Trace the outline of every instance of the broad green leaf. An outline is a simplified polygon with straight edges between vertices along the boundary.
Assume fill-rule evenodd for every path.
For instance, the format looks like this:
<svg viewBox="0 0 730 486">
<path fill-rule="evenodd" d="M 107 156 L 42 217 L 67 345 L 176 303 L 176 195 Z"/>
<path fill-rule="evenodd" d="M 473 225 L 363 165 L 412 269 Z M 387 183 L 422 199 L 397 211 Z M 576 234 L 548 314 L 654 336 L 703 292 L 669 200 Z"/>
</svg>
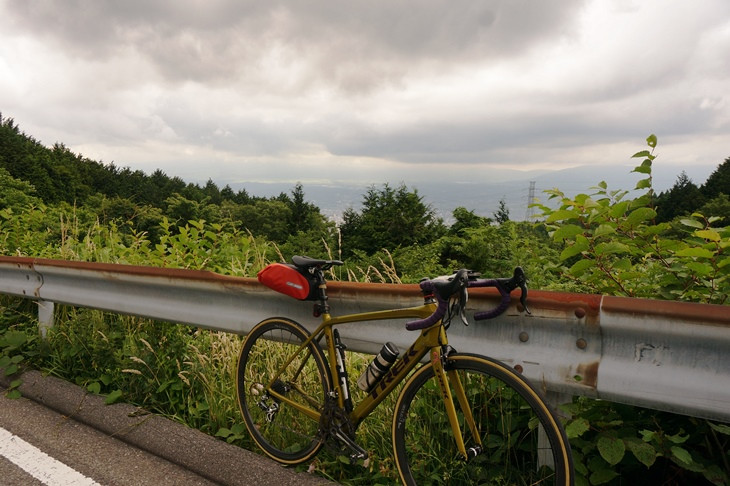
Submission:
<svg viewBox="0 0 730 486">
<path fill-rule="evenodd" d="M 576 244 L 568 246 L 561 252 L 560 256 L 560 260 L 563 261 L 581 253 L 583 250 Z"/>
<path fill-rule="evenodd" d="M 651 206 L 652 200 L 651 196 L 647 193 L 633 200 L 631 204 L 631 207 L 637 208 L 642 207 L 647 207 Z"/>
<path fill-rule="evenodd" d="M 27 342 L 28 336 L 24 333 L 20 331 L 8 330 L 4 335 L 2 340 L 3 344 L 1 345 L 10 347 L 14 349 L 21 346 Z"/>
<path fill-rule="evenodd" d="M 695 228 L 700 229 L 704 229 L 705 225 L 699 221 L 695 220 L 696 219 L 682 218 L 684 219 L 680 219 L 680 223 L 686 226 Z"/>
<path fill-rule="evenodd" d="M 626 445 L 629 451 L 633 454 L 636 459 L 648 468 L 652 466 L 656 460 L 657 453 L 654 447 L 647 443 L 637 439 L 626 441 Z"/>
<path fill-rule="evenodd" d="M 87 391 L 88 391 L 93 394 L 99 394 L 101 390 L 101 387 L 99 382 L 91 382 L 87 387 Z"/>
<path fill-rule="evenodd" d="M 577 204 L 586 208 L 591 208 L 598 207 L 599 203 L 594 200 L 589 196 L 585 194 L 580 194 L 575 197 Z"/>
<path fill-rule="evenodd" d="M 546 220 L 549 223 L 560 221 L 573 219 L 577 219 L 579 215 L 579 212 L 575 210 L 568 210 L 562 209 L 553 212 Z"/>
<path fill-rule="evenodd" d="M 633 227 L 637 225 L 642 222 L 653 219 L 656 215 L 656 211 L 650 208 L 644 207 L 640 207 L 631 212 L 626 219 L 627 224 Z"/>
<path fill-rule="evenodd" d="M 4 372 L 6 376 L 10 376 L 18 372 L 19 368 L 17 364 L 11 364 L 6 367 L 5 366 Z"/>
<path fill-rule="evenodd" d="M 569 268 L 569 273 L 575 277 L 579 277 L 584 274 L 586 270 L 594 266 L 595 262 L 589 259 L 582 259 L 577 262 Z"/>
<path fill-rule="evenodd" d="M 730 435 L 730 425 L 724 424 L 717 424 L 709 422 L 708 423 L 709 426 L 716 431 L 726 435 Z"/>
<path fill-rule="evenodd" d="M 622 258 L 613 263 L 613 268 L 619 270 L 627 271 L 631 269 L 632 267 L 632 263 L 630 259 L 628 258 Z"/>
<path fill-rule="evenodd" d="M 712 229 L 703 230 L 695 231 L 694 234 L 695 236 L 713 241 L 720 241 L 721 237 L 719 233 Z"/>
<path fill-rule="evenodd" d="M 583 228 L 577 225 L 571 224 L 564 224 L 553 233 L 553 239 L 557 241 L 561 241 L 567 239 L 571 239 L 575 237 L 583 232 Z"/>
<path fill-rule="evenodd" d="M 618 477 L 618 473 L 611 469 L 602 469 L 594 472 L 590 477 L 590 481 L 592 485 L 597 485 L 604 484 L 609 482 L 615 478 Z"/>
<path fill-rule="evenodd" d="M 716 486 L 726 486 L 728 477 L 718 464 L 711 464 L 705 468 L 702 472 L 703 476 L 712 484 Z"/>
<path fill-rule="evenodd" d="M 639 431 L 642 436 L 642 440 L 646 442 L 650 442 L 651 441 L 655 438 L 656 432 L 644 429 L 644 430 Z"/>
<path fill-rule="evenodd" d="M 569 439 L 571 439 L 579 437 L 590 429 L 590 425 L 588 421 L 584 418 L 579 418 L 567 424 L 565 428 L 566 433 Z"/>
<path fill-rule="evenodd" d="M 648 150 L 645 150 L 638 152 L 633 155 L 632 158 L 641 158 L 650 156 L 651 154 Z"/>
<path fill-rule="evenodd" d="M 646 140 L 647 141 L 647 145 L 651 147 L 651 148 L 655 148 L 657 144 L 657 136 L 654 134 L 649 135 Z"/>
<path fill-rule="evenodd" d="M 618 464 L 623 459 L 625 452 L 625 445 L 622 440 L 614 437 L 603 436 L 598 439 L 597 445 L 599 452 L 603 458 L 607 462 L 612 466 Z"/>
<path fill-rule="evenodd" d="M 630 250 L 628 246 L 622 243 L 614 241 L 598 244 L 595 249 L 596 255 L 615 254 L 628 253 Z"/>
<path fill-rule="evenodd" d="M 685 248 L 676 252 L 675 255 L 677 256 L 684 257 L 707 258 L 712 258 L 715 254 L 711 251 L 703 248 L 693 247 Z"/>
<path fill-rule="evenodd" d="M 576 235 L 576 239 L 574 244 L 567 246 L 561 253 L 560 257 L 561 261 L 569 258 L 579 254 L 588 249 L 589 244 L 587 238 L 581 235 Z"/>
<path fill-rule="evenodd" d="M 645 174 L 650 174 L 651 172 L 651 165 L 642 164 L 641 166 L 638 166 L 634 168 L 632 172 L 640 173 Z M 641 181 L 645 181 L 650 179 L 644 179 Z"/>
<path fill-rule="evenodd" d="M 594 232 L 594 236 L 597 237 L 606 235 L 613 234 L 617 231 L 615 229 L 612 225 L 606 224 L 602 224 L 598 226 Z"/>
<path fill-rule="evenodd" d="M 648 179 L 643 179 L 638 181 L 634 189 L 637 190 L 645 189 L 651 187 L 651 179 L 646 178 Z"/>
<path fill-rule="evenodd" d="M 676 444 L 681 444 L 685 442 L 690 438 L 689 434 L 684 435 L 683 436 L 681 432 L 673 435 L 666 435 L 667 439 Z"/>
<path fill-rule="evenodd" d="M 112 392 L 106 397 L 105 403 L 106 405 L 110 405 L 118 401 L 122 396 L 122 391 L 120 390 L 116 390 Z"/>
<path fill-rule="evenodd" d="M 684 265 L 691 270 L 695 275 L 700 276 L 706 276 L 711 274 L 713 270 L 712 265 L 695 261 L 690 261 Z"/>
<path fill-rule="evenodd" d="M 22 396 L 20 391 L 16 389 L 11 389 L 13 390 L 8 390 L 5 395 L 8 399 L 18 399 Z"/>
<path fill-rule="evenodd" d="M 227 428 L 222 427 L 216 432 L 215 437 L 221 437 L 225 438 L 231 435 L 232 431 L 231 430 Z"/>
<path fill-rule="evenodd" d="M 629 201 L 622 201 L 615 204 L 611 209 L 609 215 L 613 218 L 618 218 L 624 215 L 629 205 Z"/>
<path fill-rule="evenodd" d="M 673 456 L 681 462 L 687 465 L 691 465 L 693 461 L 689 452 L 685 449 L 678 446 L 674 446 L 670 449 Z"/>
</svg>

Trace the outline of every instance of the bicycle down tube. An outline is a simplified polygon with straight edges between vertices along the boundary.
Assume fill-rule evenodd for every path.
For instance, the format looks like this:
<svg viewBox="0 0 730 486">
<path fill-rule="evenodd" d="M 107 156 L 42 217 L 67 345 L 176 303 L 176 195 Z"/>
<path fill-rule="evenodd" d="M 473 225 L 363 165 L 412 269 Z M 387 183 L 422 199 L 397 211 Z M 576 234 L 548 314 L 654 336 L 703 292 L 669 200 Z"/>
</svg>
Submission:
<svg viewBox="0 0 730 486">
<path fill-rule="evenodd" d="M 326 348 L 331 377 L 337 377 L 337 350 L 334 345 L 333 326 L 360 322 L 404 318 L 423 318 L 432 314 L 435 308 L 434 304 L 427 304 L 422 306 L 400 309 L 346 315 L 331 317 L 327 313 L 322 316 L 323 321 L 318 327 L 276 373 L 267 385 L 271 395 L 277 399 L 299 410 L 314 420 L 320 420 L 320 412 L 290 399 L 274 390 L 273 384 L 277 381 L 283 372 L 296 358 L 299 353 L 308 352 L 310 342 L 318 342 L 324 335 L 326 342 Z M 380 380 L 377 386 L 350 412 L 350 418 L 356 426 L 366 418 L 421 361 L 431 348 L 438 347 L 446 343 L 446 334 L 440 326 L 434 326 L 429 329 L 423 330 L 421 334 L 405 353 L 393 364 L 388 372 Z M 333 379 L 333 385 L 337 393 L 338 405 L 344 408 L 345 393 L 339 380 Z"/>
</svg>

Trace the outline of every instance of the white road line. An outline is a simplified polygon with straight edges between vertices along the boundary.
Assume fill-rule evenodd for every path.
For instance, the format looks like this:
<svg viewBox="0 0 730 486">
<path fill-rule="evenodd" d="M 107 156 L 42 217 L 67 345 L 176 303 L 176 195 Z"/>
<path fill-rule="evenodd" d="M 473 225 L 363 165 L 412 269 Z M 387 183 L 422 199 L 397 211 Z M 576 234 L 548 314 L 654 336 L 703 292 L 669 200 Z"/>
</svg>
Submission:
<svg viewBox="0 0 730 486">
<path fill-rule="evenodd" d="M 19 437 L 0 427 L 0 454 L 38 480 L 49 486 L 100 486 L 97 482 L 83 475 L 37 448 Z"/>
</svg>

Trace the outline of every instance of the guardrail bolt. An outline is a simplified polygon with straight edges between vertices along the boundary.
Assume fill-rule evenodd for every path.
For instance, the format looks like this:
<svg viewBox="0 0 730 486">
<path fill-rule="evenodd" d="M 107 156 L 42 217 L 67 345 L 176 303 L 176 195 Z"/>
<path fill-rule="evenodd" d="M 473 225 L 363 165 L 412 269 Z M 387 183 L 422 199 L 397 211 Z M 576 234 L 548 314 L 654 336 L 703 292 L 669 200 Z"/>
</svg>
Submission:
<svg viewBox="0 0 730 486">
<path fill-rule="evenodd" d="M 515 371 L 516 371 L 521 374 L 523 373 L 523 367 L 520 365 L 518 364 L 514 366 Z"/>
<path fill-rule="evenodd" d="M 583 338 L 579 338 L 576 342 L 576 346 L 580 349 L 586 349 L 587 345 L 587 341 Z"/>
<path fill-rule="evenodd" d="M 586 314 L 586 310 L 584 308 L 580 307 L 579 307 L 575 309 L 574 313 L 576 317 L 580 319 L 584 318 Z"/>
<path fill-rule="evenodd" d="M 524 343 L 525 341 L 526 343 L 529 339 L 529 334 L 526 332 L 524 331 L 519 334 L 519 340 Z"/>
</svg>

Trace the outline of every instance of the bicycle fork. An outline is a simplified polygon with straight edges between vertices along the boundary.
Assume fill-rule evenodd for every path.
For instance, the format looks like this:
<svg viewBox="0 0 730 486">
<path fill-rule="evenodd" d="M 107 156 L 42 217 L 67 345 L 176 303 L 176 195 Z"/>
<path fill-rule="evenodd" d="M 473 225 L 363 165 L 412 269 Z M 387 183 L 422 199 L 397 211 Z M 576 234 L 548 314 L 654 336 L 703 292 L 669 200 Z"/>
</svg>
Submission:
<svg viewBox="0 0 730 486">
<path fill-rule="evenodd" d="M 431 350 L 431 362 L 434 372 L 444 403 L 448 419 L 452 429 L 457 448 L 464 460 L 469 460 L 479 455 L 482 451 L 481 439 L 461 381 L 456 370 L 446 370 L 445 365 L 449 355 L 455 351 L 448 345 L 441 348 L 435 348 Z M 467 450 L 464 440 L 452 394 L 449 384 L 453 387 L 455 395 L 464 416 L 465 423 L 468 427 L 476 444 Z"/>
</svg>

